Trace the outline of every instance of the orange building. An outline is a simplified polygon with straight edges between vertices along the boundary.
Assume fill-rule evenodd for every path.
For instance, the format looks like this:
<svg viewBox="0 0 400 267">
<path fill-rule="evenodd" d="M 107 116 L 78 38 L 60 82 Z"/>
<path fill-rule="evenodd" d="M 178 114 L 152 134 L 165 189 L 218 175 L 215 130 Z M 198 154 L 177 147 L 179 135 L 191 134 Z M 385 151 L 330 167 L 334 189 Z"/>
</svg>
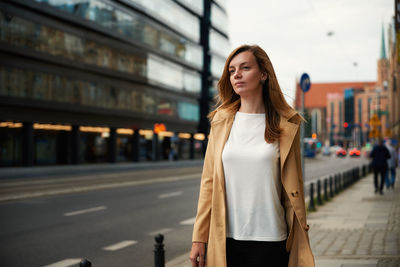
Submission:
<svg viewBox="0 0 400 267">
<path fill-rule="evenodd" d="M 390 133 L 394 139 L 400 140 L 400 80 L 400 66 L 399 68 L 400 60 L 400 24 L 394 22 L 389 26 L 388 33 L 388 37 L 389 51 L 388 55 L 389 59 L 389 74 L 388 78 L 389 96 L 389 117 Z M 399 14 L 400 10 L 396 10 L 397 17 Z"/>
<path fill-rule="evenodd" d="M 389 105 L 389 98 L 390 92 L 388 84 L 389 72 L 389 62 L 386 55 L 384 36 L 382 31 L 382 41 L 381 54 L 377 64 L 377 81 L 361 82 L 342 82 L 320 83 L 312 83 L 311 88 L 305 95 L 304 104 L 305 112 L 304 116 L 307 121 L 305 124 L 305 137 L 310 137 L 315 133 L 320 141 L 333 145 L 337 144 L 347 146 L 360 146 L 374 137 L 379 137 L 371 135 L 371 131 L 375 129 L 379 132 L 381 137 L 390 136 L 390 128 L 392 124 L 389 119 L 393 108 Z M 298 81 L 296 86 L 295 109 L 301 110 L 301 90 Z M 370 123 L 375 113 L 379 120 L 379 127 L 374 128 Z"/>
</svg>

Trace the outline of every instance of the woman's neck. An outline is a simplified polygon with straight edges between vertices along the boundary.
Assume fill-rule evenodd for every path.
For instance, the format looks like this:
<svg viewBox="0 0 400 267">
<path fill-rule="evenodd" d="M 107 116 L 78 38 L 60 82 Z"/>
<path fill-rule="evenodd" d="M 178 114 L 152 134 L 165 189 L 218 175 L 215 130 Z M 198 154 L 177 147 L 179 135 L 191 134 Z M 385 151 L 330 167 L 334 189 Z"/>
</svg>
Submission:
<svg viewBox="0 0 400 267">
<path fill-rule="evenodd" d="M 240 107 L 238 111 L 240 112 L 247 113 L 265 113 L 265 107 L 263 101 L 262 96 L 257 96 L 249 97 L 251 96 L 247 97 L 241 97 L 241 102 Z"/>
</svg>

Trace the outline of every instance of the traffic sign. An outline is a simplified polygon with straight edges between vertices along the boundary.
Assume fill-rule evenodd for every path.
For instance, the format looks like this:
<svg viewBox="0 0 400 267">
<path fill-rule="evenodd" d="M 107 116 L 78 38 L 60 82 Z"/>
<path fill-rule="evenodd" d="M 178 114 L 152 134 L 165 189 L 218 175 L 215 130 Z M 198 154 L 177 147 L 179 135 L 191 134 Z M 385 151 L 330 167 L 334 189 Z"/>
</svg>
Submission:
<svg viewBox="0 0 400 267">
<path fill-rule="evenodd" d="M 303 92 L 305 93 L 310 90 L 311 85 L 311 81 L 309 75 L 307 73 L 303 73 L 300 80 L 300 86 Z"/>
<path fill-rule="evenodd" d="M 377 114 L 373 114 L 373 115 L 370 120 L 369 123 L 369 125 L 374 127 L 379 126 L 381 126 L 381 122 Z"/>
</svg>

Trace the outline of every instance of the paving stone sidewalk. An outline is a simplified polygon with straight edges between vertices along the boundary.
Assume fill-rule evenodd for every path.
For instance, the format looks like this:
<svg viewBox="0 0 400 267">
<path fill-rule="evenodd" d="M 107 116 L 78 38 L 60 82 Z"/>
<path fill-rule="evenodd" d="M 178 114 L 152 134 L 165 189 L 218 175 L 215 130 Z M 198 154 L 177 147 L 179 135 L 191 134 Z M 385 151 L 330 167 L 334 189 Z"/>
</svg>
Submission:
<svg viewBox="0 0 400 267">
<path fill-rule="evenodd" d="M 317 211 L 308 214 L 308 222 L 310 226 L 309 234 L 311 245 L 316 261 L 316 267 L 400 267 L 400 179 L 397 179 L 397 188 L 384 191 L 384 195 L 374 194 L 373 181 L 373 174 L 369 175 L 357 182 L 323 205 L 317 207 Z M 185 254 L 167 263 L 165 267 L 190 267 L 189 254 Z M 400 178 L 400 168 L 396 174 Z"/>
<path fill-rule="evenodd" d="M 323 206 L 318 207 L 318 211 L 308 214 L 308 222 L 310 226 L 310 230 L 309 235 L 312 249 L 316 259 L 317 267 L 350 267 L 363 266 L 368 267 L 372 266 L 385 267 L 400 266 L 400 184 L 398 183 L 395 189 L 384 190 L 384 195 L 374 194 L 373 179 L 373 175 L 371 174 L 356 183 L 352 186 L 341 193 Z"/>
</svg>

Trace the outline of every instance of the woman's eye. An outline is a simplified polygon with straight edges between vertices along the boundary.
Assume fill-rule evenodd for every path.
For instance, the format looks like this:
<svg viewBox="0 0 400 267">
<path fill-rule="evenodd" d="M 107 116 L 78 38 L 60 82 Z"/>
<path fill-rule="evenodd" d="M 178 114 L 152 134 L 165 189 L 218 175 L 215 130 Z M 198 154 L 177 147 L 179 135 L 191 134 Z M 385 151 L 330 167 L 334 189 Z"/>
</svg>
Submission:
<svg viewBox="0 0 400 267">
<path fill-rule="evenodd" d="M 246 70 L 250 68 L 247 66 L 243 66 L 243 69 L 247 69 Z"/>
</svg>

